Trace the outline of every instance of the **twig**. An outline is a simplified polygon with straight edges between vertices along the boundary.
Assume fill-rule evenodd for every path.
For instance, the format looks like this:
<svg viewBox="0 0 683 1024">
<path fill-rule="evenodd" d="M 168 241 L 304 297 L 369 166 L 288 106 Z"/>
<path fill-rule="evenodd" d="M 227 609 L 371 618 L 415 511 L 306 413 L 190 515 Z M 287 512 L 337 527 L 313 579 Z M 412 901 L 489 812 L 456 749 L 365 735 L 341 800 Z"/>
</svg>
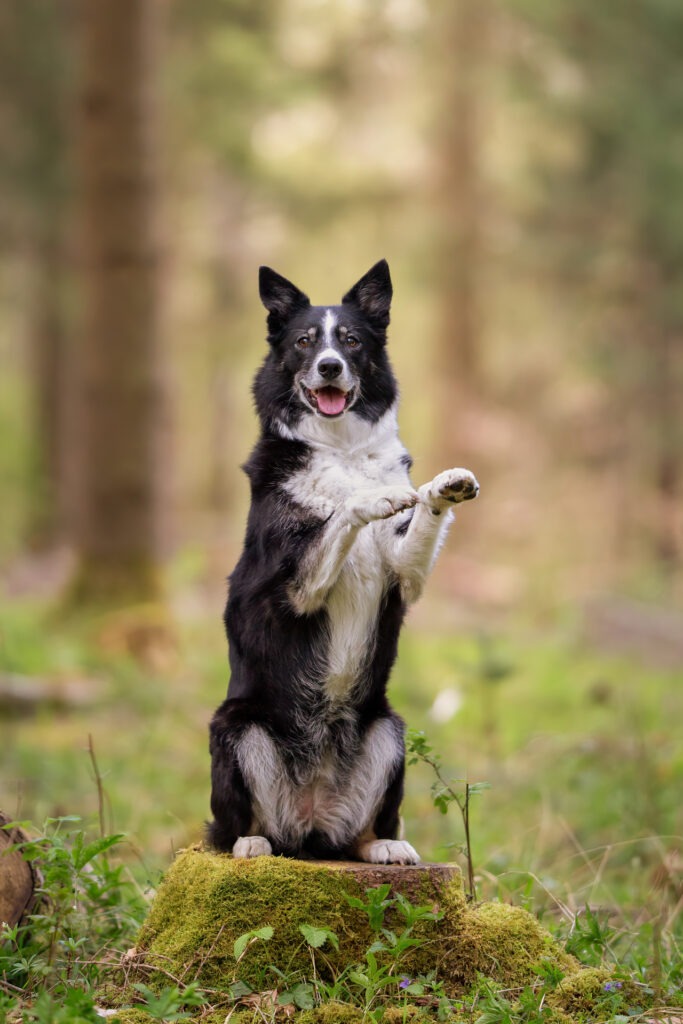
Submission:
<svg viewBox="0 0 683 1024">
<path fill-rule="evenodd" d="M 476 900 L 476 888 L 475 884 L 473 862 L 471 852 L 470 829 L 469 811 L 470 797 L 470 785 L 467 781 L 465 784 L 465 793 L 464 808 L 459 804 L 463 818 L 465 832 L 469 895 L 472 900 Z"/>
<path fill-rule="evenodd" d="M 203 967 L 215 948 L 227 924 L 224 922 L 219 929 L 214 939 L 209 948 L 199 963 L 192 979 L 196 982 Z M 190 970 L 190 965 L 188 965 L 186 972 Z M 183 978 L 186 976 L 183 973 Z"/>
<path fill-rule="evenodd" d="M 103 839 L 106 834 L 104 804 L 105 798 L 102 777 L 98 765 L 95 753 L 92 734 L 88 733 L 88 750 L 93 771 L 98 795 L 98 810 L 100 834 Z"/>
<path fill-rule="evenodd" d="M 11 994 L 17 993 L 19 994 L 23 994 L 24 990 L 21 988 L 13 985 L 4 979 L 0 979 L 0 987 L 8 993 Z"/>
</svg>

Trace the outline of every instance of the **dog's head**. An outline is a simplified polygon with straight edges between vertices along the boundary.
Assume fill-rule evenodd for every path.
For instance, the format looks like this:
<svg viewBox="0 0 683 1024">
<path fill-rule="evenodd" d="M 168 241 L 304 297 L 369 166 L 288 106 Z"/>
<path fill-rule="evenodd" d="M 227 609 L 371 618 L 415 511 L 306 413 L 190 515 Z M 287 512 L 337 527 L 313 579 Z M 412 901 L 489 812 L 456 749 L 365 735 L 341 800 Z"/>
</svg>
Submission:
<svg viewBox="0 0 683 1024">
<path fill-rule="evenodd" d="M 339 419 L 352 412 L 366 420 L 377 421 L 396 399 L 396 387 L 385 349 L 392 291 L 388 263 L 381 259 L 344 296 L 338 306 L 312 306 L 307 296 L 291 282 L 268 267 L 260 267 L 260 296 L 267 310 L 269 354 L 257 377 L 254 390 L 259 411 L 264 421 L 277 421 L 291 428 L 306 415 L 328 420 Z"/>
</svg>

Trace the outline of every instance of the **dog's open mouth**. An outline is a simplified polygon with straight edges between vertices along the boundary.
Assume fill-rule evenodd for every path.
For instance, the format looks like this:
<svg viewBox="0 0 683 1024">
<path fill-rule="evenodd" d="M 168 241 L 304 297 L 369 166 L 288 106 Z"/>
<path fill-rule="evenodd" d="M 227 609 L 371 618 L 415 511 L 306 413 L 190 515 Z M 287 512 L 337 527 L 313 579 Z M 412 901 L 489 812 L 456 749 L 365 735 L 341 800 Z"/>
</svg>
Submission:
<svg viewBox="0 0 683 1024">
<path fill-rule="evenodd" d="M 310 405 L 324 416 L 333 417 L 341 415 L 351 403 L 354 393 L 353 388 L 346 392 L 333 386 L 327 386 L 312 390 L 301 384 L 304 394 Z"/>
</svg>

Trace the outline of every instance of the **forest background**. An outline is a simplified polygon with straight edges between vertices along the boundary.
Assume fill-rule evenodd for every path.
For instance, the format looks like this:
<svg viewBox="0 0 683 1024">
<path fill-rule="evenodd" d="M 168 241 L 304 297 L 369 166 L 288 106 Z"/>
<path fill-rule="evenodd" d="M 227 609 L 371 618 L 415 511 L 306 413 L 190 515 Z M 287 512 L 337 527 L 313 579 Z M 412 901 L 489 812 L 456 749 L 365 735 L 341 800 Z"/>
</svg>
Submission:
<svg viewBox="0 0 683 1024">
<path fill-rule="evenodd" d="M 475 865 L 488 891 L 580 904 L 665 906 L 668 926 L 680 921 L 683 754 L 683 103 L 683 7 L 671 0 L 373 0 L 232 0 L 76 2 L 69 0 L 12 0 L 0 8 L 0 394 L 0 800 L 12 817 L 105 813 L 108 826 L 128 832 L 142 871 L 153 875 L 178 847 L 199 838 L 208 803 L 207 723 L 228 682 L 222 615 L 226 578 L 239 553 L 249 495 L 241 466 L 257 433 L 249 383 L 265 351 L 264 313 L 257 294 L 257 265 L 271 264 L 321 303 L 333 303 L 377 258 L 388 258 L 395 287 L 389 350 L 402 387 L 401 428 L 420 483 L 450 464 L 471 467 L 483 485 L 479 500 L 461 512 L 424 599 L 409 617 L 393 684 L 394 702 L 413 728 L 425 729 L 453 778 L 492 783 L 472 810 Z M 427 857 L 452 858 L 463 836 L 431 806 L 429 772 L 418 765 L 409 776 L 405 816 L 411 838 Z"/>
</svg>

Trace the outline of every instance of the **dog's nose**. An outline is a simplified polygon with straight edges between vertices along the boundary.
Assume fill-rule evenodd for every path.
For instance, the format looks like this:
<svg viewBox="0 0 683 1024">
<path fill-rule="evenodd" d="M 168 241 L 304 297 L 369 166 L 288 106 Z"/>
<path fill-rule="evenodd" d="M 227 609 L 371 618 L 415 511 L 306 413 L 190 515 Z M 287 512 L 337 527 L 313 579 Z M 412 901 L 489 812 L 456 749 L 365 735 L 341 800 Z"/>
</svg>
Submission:
<svg viewBox="0 0 683 1024">
<path fill-rule="evenodd" d="M 336 378 L 342 373 L 343 365 L 339 360 L 331 358 L 321 359 L 317 366 L 317 370 L 321 377 L 327 380 L 331 380 Z"/>
</svg>

